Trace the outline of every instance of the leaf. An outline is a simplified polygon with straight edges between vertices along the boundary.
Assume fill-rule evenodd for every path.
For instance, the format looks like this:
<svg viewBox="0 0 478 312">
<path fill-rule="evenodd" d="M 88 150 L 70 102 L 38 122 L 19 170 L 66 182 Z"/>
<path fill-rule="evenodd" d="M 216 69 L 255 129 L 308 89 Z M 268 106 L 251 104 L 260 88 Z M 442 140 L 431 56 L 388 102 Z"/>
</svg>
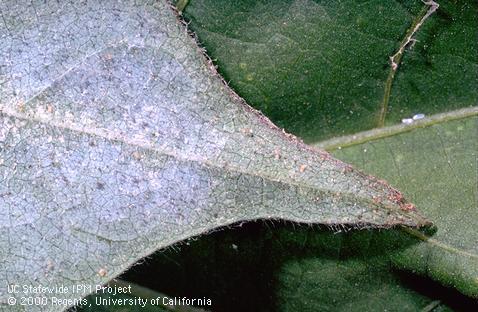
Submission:
<svg viewBox="0 0 478 312">
<path fill-rule="evenodd" d="M 57 3 L 5 1 L 0 6 L 4 23 L 0 26 L 1 81 L 2 87 L 0 130 L 0 260 L 1 300 L 7 305 L 7 297 L 20 298 L 25 292 L 8 293 L 7 284 L 37 287 L 32 295 L 38 298 L 44 295 L 41 287 L 70 287 L 67 293 L 54 292 L 62 301 L 48 305 L 48 310 L 59 310 L 76 303 L 73 299 L 88 293 L 72 293 L 71 286 L 103 284 L 154 250 L 231 223 L 260 218 L 280 218 L 299 222 L 384 227 L 399 225 L 419 226 L 428 224 L 397 191 L 384 182 L 368 176 L 333 158 L 326 153 L 312 149 L 278 129 L 264 117 L 249 107 L 224 84 L 189 36 L 166 1 L 123 3 L 103 2 Z"/>
<path fill-rule="evenodd" d="M 87 297 L 83 305 L 75 307 L 75 311 L 88 312 L 99 312 L 118 311 L 119 308 L 123 312 L 135 311 L 139 310 L 149 312 L 209 312 L 206 310 L 185 305 L 181 305 L 181 298 L 172 298 L 152 290 L 135 284 L 130 282 L 126 282 L 119 280 L 113 280 L 105 286 L 105 290 L 94 293 Z"/>
<path fill-rule="evenodd" d="M 433 220 L 438 229 L 433 238 L 411 231 L 412 234 L 424 241 L 420 244 L 410 247 L 393 257 L 396 265 L 430 277 L 446 285 L 451 286 L 470 296 L 478 298 L 478 221 L 477 199 L 478 191 L 476 185 L 478 144 L 476 138 L 478 128 L 477 107 L 474 116 L 445 122 L 438 122 L 425 128 L 419 129 L 404 127 L 408 132 L 402 133 L 398 132 L 376 140 L 371 136 L 367 139 L 363 138 L 361 144 L 347 143 L 351 146 L 334 151 L 334 155 L 363 169 L 388 179 L 398 186 Z M 328 145 L 325 141 L 322 146 Z"/>
<path fill-rule="evenodd" d="M 310 142 L 331 139 L 318 143 L 318 147 L 334 149 L 376 140 L 365 145 L 378 145 L 383 150 L 363 163 L 360 151 L 369 148 L 361 146 L 352 149 L 345 159 L 390 180 L 395 184 L 407 190 L 406 195 L 419 199 L 419 206 L 425 205 L 429 217 L 441 219 L 437 224 L 440 236 L 432 239 L 414 232 L 414 234 L 428 241 L 405 252 L 395 259 L 398 266 L 425 274 L 447 285 L 453 285 L 465 293 L 476 297 L 476 238 L 469 225 L 461 227 L 462 211 L 467 215 L 466 221 L 472 225 L 476 220 L 476 197 L 469 196 L 451 201 L 458 194 L 463 194 L 462 183 L 470 187 L 476 180 L 476 171 L 457 168 L 458 174 L 445 159 L 436 155 L 428 156 L 431 150 L 436 151 L 440 148 L 451 158 L 461 159 L 468 164 L 458 150 L 456 156 L 450 152 L 456 150 L 453 140 L 440 141 L 444 146 L 430 147 L 442 134 L 427 134 L 431 141 L 416 143 L 413 137 L 407 137 L 408 146 L 397 143 L 405 134 L 392 138 L 387 138 L 416 128 L 476 115 L 478 72 L 477 1 L 438 1 L 439 7 L 432 1 L 284 1 L 252 1 L 246 2 L 211 0 L 194 0 L 186 7 L 184 15 L 230 85 L 251 104 L 261 109 L 275 122 Z M 409 126 L 395 124 L 418 113 L 424 113 L 427 121 Z M 392 154 L 403 154 L 402 164 L 407 166 L 407 173 L 397 172 Z M 358 131 L 389 125 L 379 130 L 362 133 Z M 395 55 L 396 69 L 391 66 L 389 58 Z M 449 178 L 456 175 L 460 177 L 458 184 Z M 471 153 L 476 146 L 472 144 L 465 148 Z M 421 136 L 424 130 L 414 130 L 414 135 Z M 337 151 L 336 155 L 342 157 L 346 152 Z M 436 176 L 430 181 L 430 172 L 435 172 Z"/>
<path fill-rule="evenodd" d="M 427 17 L 414 34 L 411 42 L 404 47 L 404 56 L 395 74 L 388 59 L 397 52 L 410 32 L 431 7 L 420 1 L 354 1 L 317 1 L 309 0 L 253 1 L 195 0 L 188 3 L 184 15 L 212 58 L 216 61 L 222 74 L 234 90 L 280 126 L 309 142 L 314 142 L 398 122 L 417 113 L 433 114 L 476 105 L 478 91 L 476 87 L 478 44 L 477 38 L 478 20 L 476 16 L 477 2 L 472 0 L 462 1 L 438 1 L 440 6 Z"/>
<path fill-rule="evenodd" d="M 386 255 L 394 250 L 402 249 L 414 241 L 407 239 L 405 233 L 395 229 L 384 231 L 377 230 L 333 232 L 324 228 L 277 223 L 251 222 L 244 225 L 209 234 L 157 253 L 140 266 L 132 268 L 122 278 L 136 283 L 140 282 L 147 286 L 178 297 L 199 298 L 205 297 L 212 299 L 211 311 L 414 311 L 419 311 L 433 303 L 437 310 L 448 307 L 458 309 L 467 301 L 462 297 L 442 297 L 436 285 L 425 284 L 428 291 L 421 291 L 416 279 L 412 279 L 407 275 L 393 272 Z M 162 276 L 152 280 L 151 276 Z"/>
</svg>

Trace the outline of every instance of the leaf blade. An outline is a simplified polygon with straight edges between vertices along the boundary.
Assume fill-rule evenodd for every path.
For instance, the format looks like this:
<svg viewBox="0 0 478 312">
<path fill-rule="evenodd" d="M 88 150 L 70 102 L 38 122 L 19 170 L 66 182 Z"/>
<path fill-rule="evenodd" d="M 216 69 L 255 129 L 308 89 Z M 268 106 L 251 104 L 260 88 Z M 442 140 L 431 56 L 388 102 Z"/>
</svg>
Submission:
<svg viewBox="0 0 478 312">
<path fill-rule="evenodd" d="M 421 239 L 423 243 L 408 248 L 404 251 L 392 257 L 396 266 L 428 276 L 448 286 L 452 286 L 464 293 L 475 298 L 478 296 L 478 284 L 476 280 L 478 263 L 478 253 L 475 242 L 478 216 L 476 212 L 476 154 L 478 147 L 475 140 L 478 121 L 476 115 L 462 119 L 442 122 L 428 127 L 352 146 L 336 151 L 335 155 L 385 177 L 400 186 L 423 210 L 426 215 L 433 219 L 438 229 L 433 238 L 411 231 L 413 235 Z"/>
<path fill-rule="evenodd" d="M 399 49 L 401 41 L 407 37 L 407 31 L 427 10 L 428 6 L 419 1 L 375 1 L 369 2 L 345 1 L 254 1 L 243 3 L 214 0 L 199 0 L 188 3 L 184 15 L 190 25 L 233 88 L 252 105 L 260 109 L 275 122 L 310 143 L 383 126 L 381 119 L 387 127 L 420 112 L 429 115 L 474 106 L 478 95 L 475 87 L 478 44 L 476 40 L 477 21 L 475 17 L 476 3 L 472 1 L 456 2 L 439 0 L 440 8 L 426 19 L 415 34 L 416 44 L 406 46 L 401 64 L 390 81 L 393 86 L 387 91 L 387 78 L 391 69 L 389 58 Z M 389 95 L 384 106 L 384 96 L 388 91 Z"/>
</svg>

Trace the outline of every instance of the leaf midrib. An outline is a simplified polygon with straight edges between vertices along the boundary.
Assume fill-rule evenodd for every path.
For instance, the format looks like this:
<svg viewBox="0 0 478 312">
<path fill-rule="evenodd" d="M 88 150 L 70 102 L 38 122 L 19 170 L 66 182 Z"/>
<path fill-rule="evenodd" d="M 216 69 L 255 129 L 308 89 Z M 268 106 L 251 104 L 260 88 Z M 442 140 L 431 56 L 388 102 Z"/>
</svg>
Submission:
<svg viewBox="0 0 478 312">
<path fill-rule="evenodd" d="M 261 172 L 257 171 L 252 172 L 243 170 L 239 167 L 228 164 L 223 166 L 210 161 L 203 157 L 197 155 L 185 156 L 175 152 L 157 148 L 145 142 L 135 139 L 130 139 L 107 129 L 101 128 L 95 128 L 90 126 L 78 125 L 73 123 L 55 122 L 45 118 L 28 116 L 13 109 L 0 105 L 0 114 L 10 117 L 46 125 L 50 127 L 63 129 L 77 133 L 101 138 L 110 141 L 132 146 L 163 155 L 171 157 L 180 161 L 197 163 L 205 167 L 211 167 L 222 171 L 256 177 L 274 183 L 278 183 L 297 187 L 303 189 L 310 189 L 326 193 L 339 194 L 345 198 L 356 198 L 358 201 L 383 208 L 393 211 L 399 210 L 393 206 L 386 203 L 381 203 L 381 205 L 376 205 L 373 200 L 367 197 L 357 195 L 356 193 L 325 189 L 313 185 L 301 184 L 293 180 L 286 180 L 276 179 Z"/>
<path fill-rule="evenodd" d="M 421 240 L 437 247 L 444 250 L 464 256 L 469 257 L 473 259 L 478 261 L 478 253 L 475 253 L 469 252 L 465 250 L 457 248 L 449 244 L 440 241 L 424 234 L 419 231 L 416 230 L 403 227 L 403 230 L 408 233 L 416 237 Z"/>
</svg>

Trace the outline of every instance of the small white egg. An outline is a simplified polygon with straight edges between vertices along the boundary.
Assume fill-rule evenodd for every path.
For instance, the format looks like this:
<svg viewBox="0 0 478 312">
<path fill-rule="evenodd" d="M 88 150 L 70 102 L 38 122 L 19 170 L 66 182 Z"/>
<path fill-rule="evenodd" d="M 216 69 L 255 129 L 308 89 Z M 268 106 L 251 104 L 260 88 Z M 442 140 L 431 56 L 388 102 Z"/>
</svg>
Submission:
<svg viewBox="0 0 478 312">
<path fill-rule="evenodd" d="M 423 114 L 419 113 L 421 114 L 416 114 L 411 118 L 414 120 L 419 120 L 425 118 L 425 114 Z"/>
</svg>

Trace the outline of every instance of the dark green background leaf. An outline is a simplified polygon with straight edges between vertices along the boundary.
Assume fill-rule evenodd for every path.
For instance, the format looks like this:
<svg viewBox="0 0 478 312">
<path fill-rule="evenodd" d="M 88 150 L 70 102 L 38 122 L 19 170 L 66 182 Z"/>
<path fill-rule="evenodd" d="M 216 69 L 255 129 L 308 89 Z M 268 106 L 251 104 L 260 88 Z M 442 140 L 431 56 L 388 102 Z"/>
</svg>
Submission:
<svg viewBox="0 0 478 312">
<path fill-rule="evenodd" d="M 382 0 L 364 1 L 261 0 L 241 1 L 215 0 L 191 0 L 183 15 L 191 22 L 190 27 L 219 66 L 219 70 L 234 89 L 250 104 L 258 108 L 280 126 L 310 142 L 373 128 L 379 124 L 386 80 L 390 72 L 389 57 L 395 53 L 406 33 L 425 5 L 419 0 L 401 1 Z M 478 25 L 476 1 L 439 1 L 440 7 L 422 26 L 415 37 L 419 41 L 407 50 L 394 81 L 386 116 L 385 124 L 393 124 L 416 113 L 430 114 L 475 105 L 478 94 L 476 74 L 478 47 L 477 33 Z"/>
<path fill-rule="evenodd" d="M 382 177 L 398 187 L 433 220 L 438 229 L 435 235 L 421 244 L 412 247 L 394 257 L 397 266 L 428 276 L 447 285 L 455 287 L 466 294 L 478 298 L 478 190 L 477 186 L 478 128 L 478 117 L 468 118 L 439 123 L 428 127 L 344 148 L 335 151 L 334 155 L 367 171 Z"/>
<path fill-rule="evenodd" d="M 205 296 L 213 299 L 213 311 L 412 311 L 419 311 L 436 300 L 441 300 L 436 311 L 451 308 L 459 310 L 473 302 L 448 289 L 416 279 L 401 271 L 393 271 L 386 255 L 415 243 L 414 239 L 397 230 L 384 231 L 372 230 L 347 232 L 337 226 L 336 232 L 326 228 L 312 227 L 295 224 L 264 223 L 260 221 L 222 230 L 178 245 L 168 250 L 159 252 L 139 266 L 134 267 L 122 277 L 162 291 L 170 295 L 194 297 Z"/>
</svg>

